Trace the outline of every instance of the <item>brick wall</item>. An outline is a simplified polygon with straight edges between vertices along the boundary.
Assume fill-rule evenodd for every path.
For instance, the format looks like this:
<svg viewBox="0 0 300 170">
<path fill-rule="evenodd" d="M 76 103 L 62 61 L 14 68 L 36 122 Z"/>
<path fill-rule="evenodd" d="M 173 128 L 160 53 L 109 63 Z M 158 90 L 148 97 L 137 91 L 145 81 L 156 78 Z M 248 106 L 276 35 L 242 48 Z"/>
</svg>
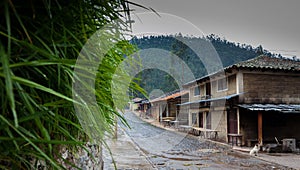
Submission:
<svg viewBox="0 0 300 170">
<path fill-rule="evenodd" d="M 300 103 L 300 89 L 299 91 L 300 83 L 300 75 L 293 75 L 275 74 L 268 73 L 262 74 L 244 73 L 243 79 L 244 85 L 244 91 L 246 92 L 244 95 L 244 103 L 284 103 L 289 104 L 296 103 Z"/>
</svg>

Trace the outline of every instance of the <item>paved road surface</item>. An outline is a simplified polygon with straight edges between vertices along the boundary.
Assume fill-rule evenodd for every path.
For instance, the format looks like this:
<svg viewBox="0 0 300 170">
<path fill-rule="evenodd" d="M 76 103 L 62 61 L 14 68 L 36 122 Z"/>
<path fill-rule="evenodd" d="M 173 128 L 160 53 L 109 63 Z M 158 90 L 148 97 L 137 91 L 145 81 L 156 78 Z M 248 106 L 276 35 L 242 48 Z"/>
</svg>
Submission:
<svg viewBox="0 0 300 170">
<path fill-rule="evenodd" d="M 152 165 L 147 158 L 147 156 L 139 149 L 128 135 L 123 130 L 119 129 L 118 132 L 118 138 L 116 139 L 112 139 L 106 140 L 107 143 L 110 148 L 113 157 L 118 169 L 155 169 Z M 115 168 L 114 164 L 108 149 L 104 148 L 103 147 L 104 166 L 104 170 L 114 170 Z"/>
<path fill-rule="evenodd" d="M 233 151 L 227 146 L 204 140 L 202 140 L 196 137 L 181 133 L 170 131 L 156 127 L 143 121 L 133 113 L 127 112 L 125 116 L 132 129 L 125 128 L 123 125 L 119 129 L 119 143 L 118 145 L 110 143 L 113 152 L 116 151 L 115 156 L 117 161 L 118 169 L 158 169 L 162 170 L 181 169 L 229 169 L 260 169 L 264 170 L 277 169 L 290 169 L 273 163 L 266 162 L 256 158 Z M 130 141 L 132 146 L 130 146 Z"/>
</svg>

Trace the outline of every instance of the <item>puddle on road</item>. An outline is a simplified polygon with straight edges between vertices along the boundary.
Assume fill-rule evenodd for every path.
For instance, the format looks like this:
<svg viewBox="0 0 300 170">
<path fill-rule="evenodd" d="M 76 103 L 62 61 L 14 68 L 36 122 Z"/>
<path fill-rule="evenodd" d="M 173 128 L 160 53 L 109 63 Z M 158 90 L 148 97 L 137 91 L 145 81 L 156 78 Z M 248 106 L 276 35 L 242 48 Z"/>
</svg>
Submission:
<svg viewBox="0 0 300 170">
<path fill-rule="evenodd" d="M 280 157 L 284 156 L 278 153 L 267 153 L 267 155 L 279 157 Z"/>
<path fill-rule="evenodd" d="M 221 153 L 221 151 L 216 149 L 199 149 L 198 152 L 203 153 Z"/>
<path fill-rule="evenodd" d="M 195 159 L 186 158 L 182 158 L 178 157 L 177 158 L 175 157 L 171 158 L 173 157 L 169 158 L 167 158 L 171 160 L 182 161 L 195 161 Z"/>
<path fill-rule="evenodd" d="M 248 159 L 249 159 L 249 156 L 248 155 L 244 155 L 236 152 L 226 152 L 226 155 L 236 157 L 234 158 Z"/>
</svg>

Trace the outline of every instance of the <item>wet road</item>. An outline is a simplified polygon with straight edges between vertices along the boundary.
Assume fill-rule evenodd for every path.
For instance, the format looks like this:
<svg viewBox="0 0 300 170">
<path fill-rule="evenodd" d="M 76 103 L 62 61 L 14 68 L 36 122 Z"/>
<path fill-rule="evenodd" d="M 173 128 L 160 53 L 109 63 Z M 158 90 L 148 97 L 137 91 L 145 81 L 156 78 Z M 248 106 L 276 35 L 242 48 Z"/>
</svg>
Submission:
<svg viewBox="0 0 300 170">
<path fill-rule="evenodd" d="M 225 169 L 260 169 L 264 170 L 277 169 L 290 169 L 276 164 L 263 161 L 254 157 L 239 153 L 232 150 L 227 146 L 204 140 L 187 134 L 170 131 L 156 127 L 143 121 L 133 113 L 127 112 L 125 116 L 131 128 L 132 129 L 121 127 L 130 137 L 147 158 L 147 159 L 152 165 L 156 169 L 166 170 L 173 169 Z"/>
</svg>

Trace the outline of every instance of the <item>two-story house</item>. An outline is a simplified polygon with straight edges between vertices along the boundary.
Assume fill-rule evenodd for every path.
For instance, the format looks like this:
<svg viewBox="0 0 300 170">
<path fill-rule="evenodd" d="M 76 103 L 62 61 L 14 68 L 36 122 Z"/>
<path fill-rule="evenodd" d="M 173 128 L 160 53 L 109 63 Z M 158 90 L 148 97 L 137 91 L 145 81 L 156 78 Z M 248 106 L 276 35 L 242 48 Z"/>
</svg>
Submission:
<svg viewBox="0 0 300 170">
<path fill-rule="evenodd" d="M 227 141 L 232 133 L 242 137 L 237 140 L 243 144 L 250 140 L 256 140 L 261 143 L 264 141 L 274 140 L 275 136 L 279 139 L 290 138 L 300 139 L 300 61 L 296 60 L 263 56 L 262 56 L 232 65 L 219 72 L 197 79 L 184 85 L 184 89 L 188 89 L 190 93 L 188 102 L 179 105 L 184 106 L 189 108 L 189 125 L 194 126 L 217 130 L 219 131 L 218 136 L 221 141 Z"/>
</svg>

